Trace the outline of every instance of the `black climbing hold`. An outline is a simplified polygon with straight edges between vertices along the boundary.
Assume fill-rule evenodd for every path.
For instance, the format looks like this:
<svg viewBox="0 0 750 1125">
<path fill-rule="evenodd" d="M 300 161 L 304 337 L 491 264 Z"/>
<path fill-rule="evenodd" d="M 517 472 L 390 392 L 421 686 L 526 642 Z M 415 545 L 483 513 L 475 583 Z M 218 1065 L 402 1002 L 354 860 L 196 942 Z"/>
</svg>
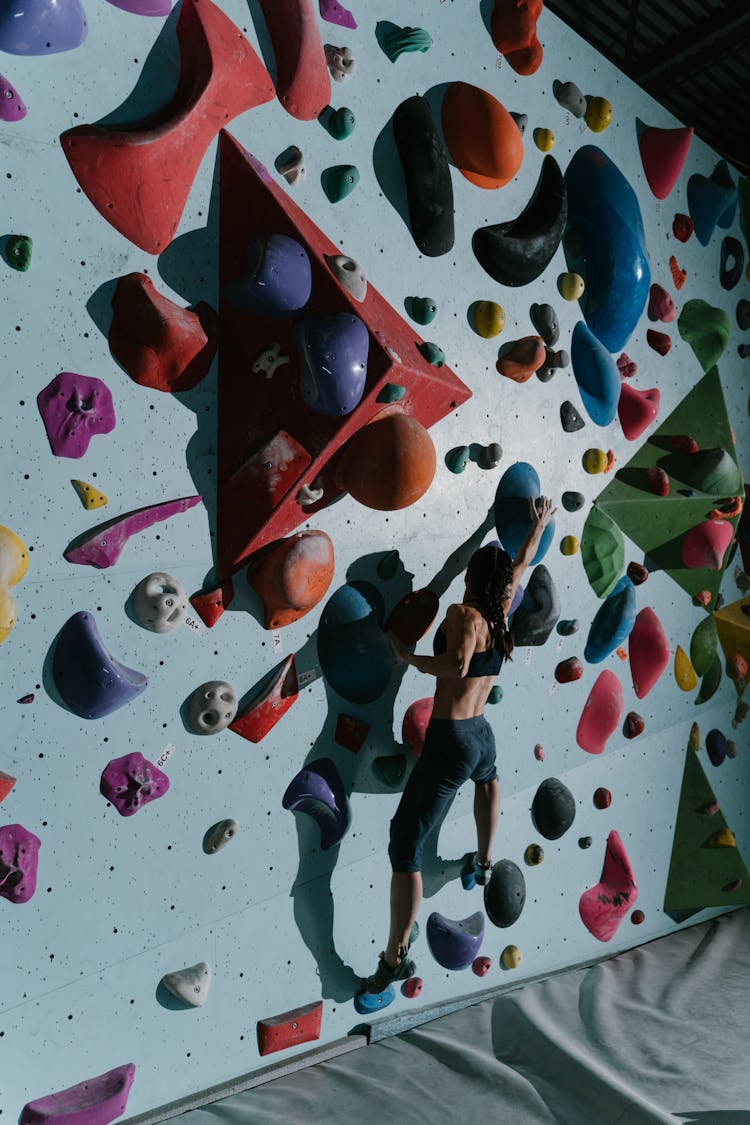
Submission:
<svg viewBox="0 0 750 1125">
<path fill-rule="evenodd" d="M 573 404 L 569 400 L 565 400 L 560 407 L 560 416 L 561 424 L 565 432 L 570 433 L 575 432 L 583 428 L 585 424 L 584 420 Z"/>
<path fill-rule="evenodd" d="M 544 564 L 536 566 L 527 585 L 522 601 L 514 613 L 510 631 L 515 644 L 519 646 L 539 646 L 546 642 L 560 615 L 560 602 L 551 576 Z"/>
<path fill-rule="evenodd" d="M 454 245 L 454 210 L 452 184 L 447 150 L 434 122 L 428 103 L 422 96 L 416 95 L 407 99 L 398 106 L 393 116 L 394 135 L 405 177 L 412 235 L 419 250 L 427 256 L 437 256 L 447 253 Z"/>
<path fill-rule="evenodd" d="M 505 858 L 494 865 L 488 882 L 485 887 L 484 896 L 485 909 L 488 917 L 495 926 L 506 928 L 513 924 L 519 917 L 524 907 L 526 890 L 524 877 L 518 865 Z"/>
<path fill-rule="evenodd" d="M 573 823 L 575 816 L 575 801 L 569 789 L 557 778 L 548 778 L 540 784 L 533 800 L 531 813 L 534 826 L 546 839 L 555 840 L 563 836 Z"/>
<path fill-rule="evenodd" d="M 542 338 L 547 346 L 554 346 L 559 337 L 559 324 L 556 312 L 551 305 L 533 303 L 530 308 L 530 317 L 535 330 Z"/>
<path fill-rule="evenodd" d="M 569 512 L 579 511 L 585 502 L 585 498 L 582 493 L 574 491 L 565 491 L 562 495 L 561 501 L 565 510 Z"/>
<path fill-rule="evenodd" d="M 570 619 L 568 620 L 562 620 L 558 622 L 557 629 L 558 634 L 562 636 L 567 636 L 575 634 L 579 628 L 579 623 L 578 619 Z"/>
</svg>

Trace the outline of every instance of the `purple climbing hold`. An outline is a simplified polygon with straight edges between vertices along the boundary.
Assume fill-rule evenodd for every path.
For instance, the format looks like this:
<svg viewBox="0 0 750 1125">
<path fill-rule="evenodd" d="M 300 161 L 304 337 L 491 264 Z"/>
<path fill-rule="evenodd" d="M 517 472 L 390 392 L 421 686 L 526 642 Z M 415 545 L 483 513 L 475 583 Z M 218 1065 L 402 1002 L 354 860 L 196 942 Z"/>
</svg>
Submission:
<svg viewBox="0 0 750 1125">
<path fill-rule="evenodd" d="M 321 18 L 327 22 L 350 29 L 357 29 L 357 23 L 352 13 L 336 0 L 319 0 L 319 7 Z"/>
<path fill-rule="evenodd" d="M 129 1063 L 61 1091 L 27 1103 L 20 1114 L 19 1125 L 108 1125 L 125 1111 L 135 1072 L 135 1064 Z"/>
<path fill-rule="evenodd" d="M 295 339 L 300 362 L 300 387 L 302 400 L 315 412 L 336 417 L 347 415 L 359 404 L 365 389 L 369 343 L 369 334 L 366 326 L 358 316 L 347 312 L 309 316 L 295 325 Z"/>
<path fill-rule="evenodd" d="M 169 14 L 171 10 L 171 0 L 108 0 L 114 6 L 133 14 L 145 16 L 156 17 L 164 16 Z"/>
<path fill-rule="evenodd" d="M 162 797 L 169 788 L 169 779 L 159 768 L 149 761 L 139 752 L 133 752 L 118 758 L 111 760 L 102 772 L 100 782 L 100 792 L 116 809 L 121 816 L 132 816 L 147 804 Z"/>
<path fill-rule="evenodd" d="M 428 918 L 426 929 L 427 942 L 434 959 L 443 967 L 450 970 L 461 970 L 469 967 L 477 956 L 484 936 L 484 915 L 479 911 L 462 920 L 451 920 L 434 911 Z"/>
<path fill-rule="evenodd" d="M 201 496 L 195 495 L 145 507 L 115 518 L 81 534 L 72 541 L 64 552 L 65 559 L 71 563 L 105 569 L 116 564 L 125 545 L 132 536 L 176 514 L 184 512 L 201 502 Z"/>
<path fill-rule="evenodd" d="M 297 240 L 282 234 L 257 235 L 249 242 L 242 270 L 227 286 L 226 295 L 231 305 L 259 316 L 270 316 L 289 318 L 296 316 L 309 301 L 312 290 L 312 270 L 307 251 Z"/>
<path fill-rule="evenodd" d="M 334 762 L 324 757 L 308 763 L 291 781 L 282 800 L 283 807 L 289 811 L 306 813 L 319 825 L 321 837 L 321 847 L 325 850 L 338 845 L 350 827 L 351 811 L 343 783 Z"/>
<path fill-rule="evenodd" d="M 723 733 L 717 729 L 711 729 L 706 736 L 706 748 L 707 754 L 712 765 L 716 767 L 720 766 L 724 761 L 727 756 L 728 750 L 728 741 Z"/>
<path fill-rule="evenodd" d="M 87 23 L 85 13 L 80 0 L 3 0 L 0 10 L 0 50 L 14 55 L 45 55 L 74 49 L 82 43 L 87 33 Z"/>
<path fill-rule="evenodd" d="M 0 74 L 0 120 L 7 122 L 13 122 L 23 119 L 27 114 L 27 109 L 22 99 L 11 83 Z"/>
<path fill-rule="evenodd" d="M 37 404 L 52 452 L 56 456 L 79 458 L 85 454 L 92 436 L 111 432 L 115 425 L 115 415 L 111 393 L 108 388 L 100 379 L 69 372 L 60 372 L 37 396 Z"/>
<path fill-rule="evenodd" d="M 15 904 L 25 903 L 31 899 L 36 889 L 38 854 L 41 843 L 38 837 L 19 824 L 11 824 L 0 827 L 0 895 Z"/>
<path fill-rule="evenodd" d="M 92 614 L 80 610 L 67 620 L 56 639 L 52 661 L 52 674 L 55 686 L 66 707 L 81 718 L 92 720 L 105 717 L 126 704 L 146 689 L 148 681 L 143 674 L 120 663 L 112 657 L 102 641 Z"/>
<path fill-rule="evenodd" d="M 744 249 L 740 241 L 732 236 L 725 236 L 722 242 L 720 258 L 720 283 L 725 290 L 732 290 L 738 283 L 742 275 L 744 266 Z"/>
</svg>

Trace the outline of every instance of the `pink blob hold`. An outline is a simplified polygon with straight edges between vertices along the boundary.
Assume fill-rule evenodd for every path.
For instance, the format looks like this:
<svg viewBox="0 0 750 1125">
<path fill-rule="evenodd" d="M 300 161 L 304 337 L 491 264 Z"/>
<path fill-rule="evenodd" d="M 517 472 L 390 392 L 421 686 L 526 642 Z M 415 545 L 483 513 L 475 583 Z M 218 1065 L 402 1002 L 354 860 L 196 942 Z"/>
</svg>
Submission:
<svg viewBox="0 0 750 1125">
<path fill-rule="evenodd" d="M 14 122 L 23 119 L 27 114 L 27 109 L 22 99 L 13 86 L 4 76 L 0 75 L 0 120 L 7 122 Z"/>
<path fill-rule="evenodd" d="M 627 354 L 623 352 L 617 359 L 616 363 L 622 379 L 633 377 L 637 372 L 637 364 L 629 358 Z"/>
<path fill-rule="evenodd" d="M 404 996 L 410 999 L 415 998 L 421 994 L 423 987 L 423 979 L 418 977 L 411 977 L 405 981 L 402 987 L 402 992 Z"/>
<path fill-rule="evenodd" d="M 622 688 L 616 675 L 606 668 L 599 675 L 592 688 L 581 715 L 576 732 L 576 743 L 585 751 L 592 754 L 599 754 L 604 751 L 607 740 L 619 725 L 624 709 L 624 702 Z"/>
<path fill-rule="evenodd" d="M 319 0 L 319 8 L 321 17 L 324 21 L 351 29 L 356 29 L 357 23 L 351 12 L 335 0 Z"/>
<path fill-rule="evenodd" d="M 536 744 L 534 748 L 534 755 L 537 761 L 543 762 L 545 758 L 545 753 L 543 748 L 541 744 Z"/>
<path fill-rule="evenodd" d="M 490 958 L 486 956 L 477 956 L 472 963 L 472 970 L 476 976 L 483 977 L 488 973 L 491 967 L 492 963 Z"/>
<path fill-rule="evenodd" d="M 717 571 L 721 569 L 725 553 L 734 536 L 734 528 L 729 520 L 712 519 L 703 522 L 692 529 L 686 536 L 682 546 L 682 559 L 685 567 L 691 569 L 707 569 Z"/>
<path fill-rule="evenodd" d="M 416 756 L 420 755 L 423 749 L 426 731 L 431 715 L 434 701 L 433 697 L 427 697 L 412 704 L 406 711 L 402 724 L 402 740 Z"/>
<path fill-rule="evenodd" d="M 102 773 L 100 781 L 100 792 L 116 809 L 121 816 L 132 816 L 147 804 L 163 796 L 169 788 L 169 778 L 153 764 L 144 758 L 140 752 L 133 752 L 109 762 Z"/>
<path fill-rule="evenodd" d="M 41 842 L 38 837 L 19 824 L 11 824 L 0 827 L 0 895 L 16 905 L 30 901 L 36 889 L 38 858 Z"/>
<path fill-rule="evenodd" d="M 615 934 L 622 919 L 628 912 L 637 899 L 637 884 L 633 870 L 618 833 L 614 830 L 608 835 L 601 878 L 598 884 L 584 892 L 579 901 L 579 914 L 584 925 L 593 936 L 603 942 L 609 941 Z"/>
<path fill-rule="evenodd" d="M 52 452 L 55 456 L 79 458 L 86 453 L 91 438 L 96 434 L 106 434 L 112 431 L 115 425 L 115 415 L 111 393 L 108 388 L 100 379 L 69 372 L 60 372 L 37 396 L 37 404 Z"/>
<path fill-rule="evenodd" d="M 649 289 L 648 314 L 649 319 L 653 321 L 660 321 L 667 323 L 674 321 L 676 317 L 676 308 L 672 296 L 660 285 L 654 282 Z"/>
<path fill-rule="evenodd" d="M 621 386 L 620 397 L 618 403 L 618 415 L 624 435 L 628 441 L 636 440 L 657 417 L 660 404 L 660 391 L 655 388 L 639 391 L 624 381 Z"/>
<path fill-rule="evenodd" d="M 693 135 L 693 128 L 688 126 L 667 129 L 645 126 L 639 136 L 639 148 L 645 175 L 650 188 L 655 197 L 660 200 L 665 199 L 674 186 L 686 159 Z"/>
<path fill-rule="evenodd" d="M 108 0 L 112 5 L 133 14 L 152 17 L 167 16 L 171 10 L 171 0 Z"/>
<path fill-rule="evenodd" d="M 636 695 L 640 700 L 649 693 L 668 665 L 670 658 L 670 649 L 665 632 L 654 610 L 650 607 L 644 607 L 637 615 L 628 639 L 629 657 L 633 687 Z"/>
</svg>

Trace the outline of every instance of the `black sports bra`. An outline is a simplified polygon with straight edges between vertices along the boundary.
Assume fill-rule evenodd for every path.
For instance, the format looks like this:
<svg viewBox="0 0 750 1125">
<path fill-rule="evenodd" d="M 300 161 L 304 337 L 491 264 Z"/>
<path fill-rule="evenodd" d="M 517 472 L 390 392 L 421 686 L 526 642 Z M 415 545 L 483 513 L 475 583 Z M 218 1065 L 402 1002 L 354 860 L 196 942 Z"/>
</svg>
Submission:
<svg viewBox="0 0 750 1125">
<path fill-rule="evenodd" d="M 503 654 L 494 647 L 480 652 L 475 651 L 471 658 L 467 672 L 467 678 L 477 678 L 485 676 L 494 676 L 498 674 L 503 662 Z M 439 628 L 433 636 L 433 654 L 437 656 L 446 652 L 447 644 L 445 633 Z"/>
</svg>

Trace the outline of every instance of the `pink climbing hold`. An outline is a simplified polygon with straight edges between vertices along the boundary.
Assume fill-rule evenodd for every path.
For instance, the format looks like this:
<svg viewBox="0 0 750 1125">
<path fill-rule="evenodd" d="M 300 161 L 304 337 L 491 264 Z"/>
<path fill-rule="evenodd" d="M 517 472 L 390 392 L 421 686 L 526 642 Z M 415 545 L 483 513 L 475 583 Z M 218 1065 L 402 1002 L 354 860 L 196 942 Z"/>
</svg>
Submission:
<svg viewBox="0 0 750 1125">
<path fill-rule="evenodd" d="M 618 358 L 616 363 L 622 379 L 632 378 L 637 372 L 637 365 L 624 351 Z"/>
<path fill-rule="evenodd" d="M 579 901 L 579 913 L 584 926 L 594 937 L 603 942 L 607 942 L 615 935 L 620 923 L 636 901 L 638 888 L 635 875 L 618 833 L 613 830 L 608 835 L 600 883 L 584 892 Z"/>
<path fill-rule="evenodd" d="M 352 13 L 336 0 L 319 0 L 319 7 L 321 18 L 327 22 L 351 29 L 356 29 L 357 23 Z"/>
<path fill-rule="evenodd" d="M 111 392 L 101 379 L 70 372 L 60 372 L 37 396 L 37 404 L 52 452 L 57 457 L 80 458 L 87 452 L 90 440 L 95 435 L 103 435 L 111 432 L 115 426 L 115 415 Z"/>
<path fill-rule="evenodd" d="M 121 816 L 128 817 L 134 815 L 147 804 L 163 796 L 169 788 L 169 778 L 155 765 L 146 759 L 141 753 L 136 751 L 110 761 L 101 774 L 100 783 L 100 792 L 114 807 Z"/>
<path fill-rule="evenodd" d="M 14 122 L 23 119 L 27 114 L 27 109 L 22 99 L 11 83 L 0 74 L 0 120 L 7 122 Z"/>
<path fill-rule="evenodd" d="M 715 571 L 721 570 L 725 553 L 734 536 L 734 528 L 730 521 L 719 519 L 710 519 L 694 527 L 686 536 L 682 546 L 682 559 L 684 566 L 690 569 L 699 569 L 703 568 Z"/>
<path fill-rule="evenodd" d="M 625 438 L 629 441 L 633 441 L 640 437 L 648 426 L 655 420 L 658 414 L 660 403 L 660 392 L 655 387 L 641 392 L 623 381 L 621 388 L 618 404 L 618 415 Z"/>
<path fill-rule="evenodd" d="M 41 841 L 37 836 L 19 824 L 9 824 L 0 828 L 0 896 L 15 904 L 27 903 L 33 896 L 36 889 L 38 858 Z"/>
<path fill-rule="evenodd" d="M 477 956 L 472 963 L 472 970 L 476 976 L 483 977 L 488 973 L 491 967 L 492 963 L 490 958 L 486 956 Z"/>
<path fill-rule="evenodd" d="M 677 312 L 673 297 L 660 285 L 654 282 L 650 287 L 647 313 L 650 320 L 669 323 L 675 320 Z"/>
<path fill-rule="evenodd" d="M 667 667 L 670 657 L 670 649 L 665 632 L 654 610 L 650 607 L 645 607 L 636 616 L 628 641 L 631 675 L 635 694 L 640 699 L 644 698 L 652 689 Z"/>
<path fill-rule="evenodd" d="M 670 487 L 669 477 L 665 470 L 659 466 L 653 466 L 648 468 L 646 473 L 648 485 L 651 492 L 655 495 L 665 497 L 669 495 Z"/>
<path fill-rule="evenodd" d="M 402 987 L 402 992 L 405 997 L 409 999 L 413 999 L 420 995 L 423 989 L 423 979 L 419 977 L 411 977 L 405 981 Z"/>
<path fill-rule="evenodd" d="M 693 135 L 693 127 L 687 126 L 668 129 L 644 126 L 639 137 L 639 148 L 645 175 L 651 191 L 657 199 L 662 200 L 668 196 L 675 184 L 685 162 Z"/>
<path fill-rule="evenodd" d="M 536 760 L 540 762 L 544 761 L 545 757 L 545 753 L 542 745 L 538 743 L 534 746 L 534 755 Z"/>
<path fill-rule="evenodd" d="M 102 569 L 115 565 L 126 543 L 136 534 L 187 510 L 201 503 L 201 496 L 196 495 L 174 500 L 162 502 L 129 512 L 98 525 L 76 537 L 62 554 L 68 562 L 79 565 L 87 565 Z"/>
<path fill-rule="evenodd" d="M 591 754 L 599 754 L 604 751 L 607 740 L 619 725 L 624 709 L 624 702 L 622 688 L 617 677 L 612 671 L 605 669 L 599 675 L 592 688 L 581 715 L 576 732 L 576 741 L 580 748 Z"/>
<path fill-rule="evenodd" d="M 107 1125 L 125 1112 L 136 1069 L 132 1062 L 115 1068 L 101 1075 L 88 1079 L 73 1086 L 27 1103 L 21 1112 L 18 1125 Z"/>
<path fill-rule="evenodd" d="M 402 724 L 402 740 L 416 756 L 420 755 L 423 749 L 426 731 L 431 716 L 434 700 L 433 696 L 418 700 L 406 710 Z"/>
</svg>

